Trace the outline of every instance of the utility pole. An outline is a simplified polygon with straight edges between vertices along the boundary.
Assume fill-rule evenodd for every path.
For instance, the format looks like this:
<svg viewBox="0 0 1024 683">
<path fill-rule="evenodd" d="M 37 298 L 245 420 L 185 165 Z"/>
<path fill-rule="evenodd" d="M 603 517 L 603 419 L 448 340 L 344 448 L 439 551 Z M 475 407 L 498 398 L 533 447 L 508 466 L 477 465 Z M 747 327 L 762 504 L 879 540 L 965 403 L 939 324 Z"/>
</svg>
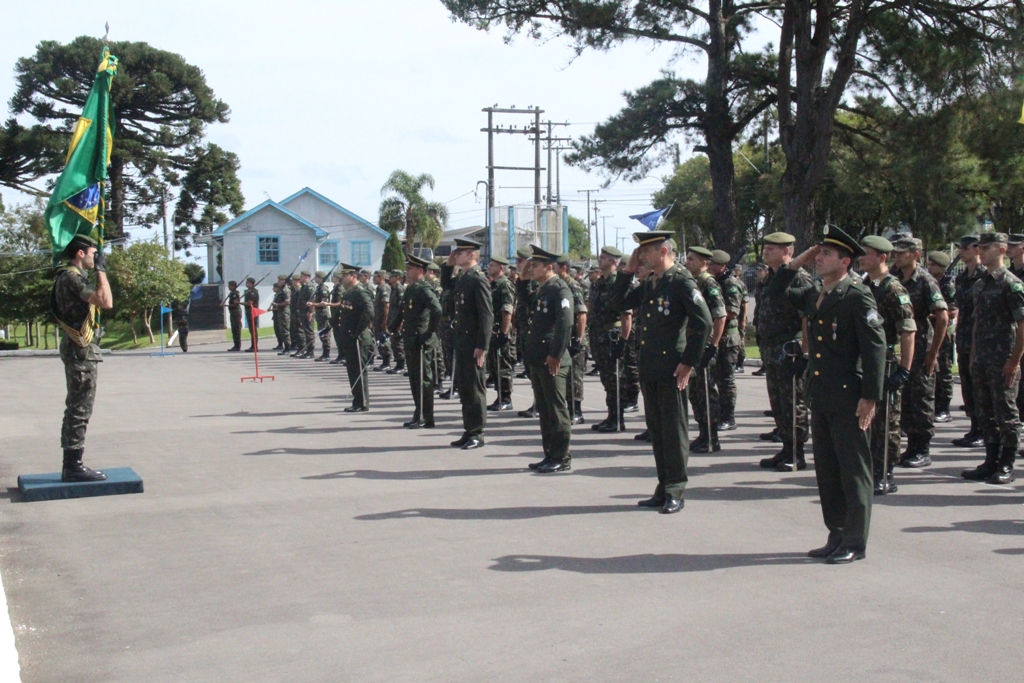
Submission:
<svg viewBox="0 0 1024 683">
<path fill-rule="evenodd" d="M 602 217 L 602 239 L 606 247 L 608 245 L 607 240 L 607 234 L 606 229 L 607 231 L 606 221 L 610 218 L 614 218 L 614 216 L 606 215 Z"/>
<path fill-rule="evenodd" d="M 595 237 L 597 233 L 598 223 L 598 218 L 599 208 L 598 204 L 606 202 L 608 200 L 596 200 L 596 198 L 593 202 L 594 206 L 594 213 L 593 222 Z M 607 244 L 602 240 L 603 243 L 598 245 L 597 251 L 600 252 L 601 248 Z"/>
<path fill-rule="evenodd" d="M 596 189 L 588 189 L 584 190 L 577 190 L 578 193 L 586 193 L 587 197 L 586 202 L 587 202 L 586 207 L 585 222 L 588 234 L 588 245 L 594 244 L 594 234 L 591 230 L 590 223 L 590 207 L 591 201 L 590 196 L 592 192 L 596 193 L 601 190 Z"/>
<path fill-rule="evenodd" d="M 539 116 L 545 111 L 535 107 L 520 110 L 513 107 L 511 108 L 488 107 L 480 110 L 488 114 L 488 126 L 480 131 L 488 133 L 488 179 L 490 204 L 494 207 L 494 195 L 495 191 L 494 170 L 534 171 L 534 204 L 540 204 L 540 172 L 545 169 L 540 166 L 540 131 Z M 528 167 L 501 166 L 494 163 L 493 134 L 514 134 L 533 135 L 535 139 L 535 165 Z M 521 114 L 534 115 L 534 126 L 520 129 L 515 126 L 494 125 L 493 114 Z"/>
<path fill-rule="evenodd" d="M 549 120 L 545 124 L 547 131 L 545 140 L 547 149 L 547 203 L 550 207 L 553 201 L 551 172 L 552 164 L 552 152 L 558 150 L 571 149 L 567 147 L 555 147 L 553 143 L 564 142 L 571 142 L 573 138 L 560 138 L 552 137 L 552 128 L 555 126 L 567 126 L 571 124 L 567 123 L 556 123 Z M 560 170 L 559 159 L 556 159 L 556 175 Z"/>
</svg>

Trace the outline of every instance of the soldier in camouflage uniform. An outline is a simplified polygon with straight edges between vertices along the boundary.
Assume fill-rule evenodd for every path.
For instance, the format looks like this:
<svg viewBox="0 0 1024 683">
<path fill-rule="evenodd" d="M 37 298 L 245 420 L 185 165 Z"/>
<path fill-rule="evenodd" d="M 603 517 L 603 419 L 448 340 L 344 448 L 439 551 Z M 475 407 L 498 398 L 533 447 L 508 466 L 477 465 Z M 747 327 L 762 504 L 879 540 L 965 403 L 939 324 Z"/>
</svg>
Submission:
<svg viewBox="0 0 1024 683">
<path fill-rule="evenodd" d="M 272 304 L 274 309 L 279 330 L 280 349 L 278 355 L 287 355 L 291 351 L 291 297 L 292 291 L 288 283 L 288 276 L 281 273 L 278 277 L 278 288 Z"/>
<path fill-rule="evenodd" d="M 529 365 L 525 362 L 524 349 L 533 302 L 533 296 L 537 290 L 537 284 L 530 275 L 531 271 L 530 260 L 532 253 L 530 249 L 517 249 L 516 258 L 519 277 L 515 285 L 516 301 L 516 307 L 514 313 L 514 322 L 517 332 L 516 336 L 517 354 L 519 358 L 523 359 L 523 372 L 516 377 L 529 379 Z M 532 404 L 529 408 L 518 412 L 519 417 L 533 418 L 538 414 Z"/>
<path fill-rule="evenodd" d="M 374 371 L 382 371 L 391 367 L 391 347 L 387 327 L 387 322 L 390 314 L 391 288 L 386 279 L 386 274 L 382 271 L 377 271 L 373 277 L 373 281 L 376 286 L 374 297 L 374 310 L 373 333 L 378 352 L 382 360 L 381 365 L 373 368 Z"/>
<path fill-rule="evenodd" d="M 98 375 L 98 364 L 102 359 L 98 345 L 94 343 L 96 309 L 110 310 L 114 304 L 106 273 L 106 258 L 93 239 L 80 235 L 72 240 L 63 252 L 69 262 L 58 270 L 51 294 L 50 309 L 64 333 L 60 346 L 60 355 L 65 368 L 67 395 L 61 433 L 61 444 L 63 451 L 62 482 L 83 482 L 104 480 L 107 476 L 103 472 L 90 469 L 82 464 L 87 427 L 94 407 Z M 90 284 L 86 272 L 91 269 L 96 269 L 97 281 L 95 288 Z"/>
<path fill-rule="evenodd" d="M 971 361 L 976 414 L 984 435 L 986 458 L 981 466 L 961 473 L 965 479 L 1005 485 L 1014 480 L 1013 468 L 1018 447 L 1021 423 L 1016 403 L 1021 359 L 1024 354 L 1024 283 L 1003 266 L 1008 237 L 1003 233 L 984 233 L 980 238 L 981 259 L 987 271 L 971 289 L 975 304 Z"/>
<path fill-rule="evenodd" d="M 315 276 L 316 285 L 311 302 L 317 327 L 317 334 L 321 341 L 322 353 L 315 361 L 323 361 L 330 360 L 331 352 L 331 333 L 329 309 L 327 305 L 330 301 L 331 289 L 327 282 L 327 273 L 323 271 L 316 271 Z"/>
<path fill-rule="evenodd" d="M 342 275 L 339 264 L 332 273 L 332 288 L 328 305 L 330 320 L 330 325 L 338 352 L 337 358 L 331 361 L 330 364 L 345 364 L 345 354 L 342 346 L 343 336 L 341 321 L 341 305 L 344 294 L 344 289 L 342 285 Z M 362 282 L 358 286 L 362 287 Z"/>
<path fill-rule="evenodd" d="M 955 299 L 955 286 L 952 274 L 946 274 L 952 260 L 946 252 L 934 251 L 928 253 L 927 269 L 936 280 L 947 306 L 949 324 L 940 349 L 936 374 L 935 409 L 935 423 L 951 422 L 950 407 L 953 395 L 954 385 L 952 370 L 954 359 L 954 323 L 957 317 L 957 309 Z"/>
<path fill-rule="evenodd" d="M 512 392 L 515 334 L 512 321 L 515 304 L 515 295 L 512 284 L 505 273 L 509 261 L 502 256 L 492 256 L 487 273 L 491 282 L 492 304 L 494 319 L 492 339 L 488 354 L 488 373 L 497 392 L 497 396 L 494 402 L 487 407 L 489 411 L 505 411 L 512 410 Z"/>
<path fill-rule="evenodd" d="M 293 354 L 301 351 L 302 346 L 299 322 L 300 312 L 298 308 L 300 284 L 301 275 L 293 274 L 289 283 L 290 297 L 289 295 L 290 333 L 291 347 L 287 352 Z"/>
<path fill-rule="evenodd" d="M 246 282 L 247 288 L 243 296 L 243 310 L 251 336 L 251 345 L 246 352 L 254 352 L 258 344 L 258 333 L 259 323 L 258 316 L 253 315 L 253 310 L 259 307 L 260 296 L 256 286 L 255 278 L 249 277 Z"/>
<path fill-rule="evenodd" d="M 582 413 L 583 381 L 586 370 L 587 344 L 587 310 L 585 296 L 581 285 L 569 275 L 571 261 L 567 253 L 558 257 L 556 268 L 559 276 L 566 282 L 572 294 L 574 321 L 569 348 L 571 365 L 567 379 L 567 395 L 572 397 L 569 406 L 573 424 L 581 424 L 585 421 Z"/>
<path fill-rule="evenodd" d="M 792 471 L 794 436 L 792 428 L 794 413 L 796 417 L 795 445 L 798 468 L 805 469 L 804 444 L 807 439 L 807 413 L 804 403 L 804 379 L 801 372 L 794 375 L 794 363 L 787 351 L 796 351 L 797 337 L 801 330 L 802 303 L 805 292 L 813 287 L 809 274 L 802 268 L 784 279 L 778 277 L 780 270 L 786 268 L 792 259 L 795 238 L 787 233 L 777 232 L 765 236 L 763 257 L 769 269 L 762 283 L 755 313 L 755 321 L 772 414 L 776 427 L 775 433 L 782 444 L 782 449 L 774 457 L 761 460 L 760 467 L 787 471 Z M 792 396 L 794 380 L 796 384 L 796 400 L 795 405 Z M 776 440 L 767 434 L 761 437 L 766 440 Z"/>
<path fill-rule="evenodd" d="M 689 392 L 689 396 L 699 433 L 698 437 L 690 443 L 690 452 L 716 452 L 721 450 L 718 434 L 718 426 L 721 419 L 718 386 L 716 381 L 718 349 L 725 329 L 727 313 L 724 297 L 717 281 L 708 270 L 708 266 L 713 257 L 712 251 L 700 246 L 689 246 L 684 264 L 695 280 L 712 317 L 712 333 L 708 340 L 708 345 L 701 359 L 700 367 L 695 369 Z"/>
<path fill-rule="evenodd" d="M 237 282 L 233 280 L 228 282 L 228 287 L 229 291 L 224 305 L 228 308 L 233 344 L 233 346 L 227 350 L 235 352 L 241 351 L 241 333 L 242 323 L 241 294 L 238 290 Z"/>
<path fill-rule="evenodd" d="M 907 449 L 900 455 L 900 467 L 922 468 L 930 465 L 930 442 L 934 434 L 935 371 L 940 350 L 948 323 L 947 306 L 936 280 L 918 263 L 922 250 L 922 242 L 916 238 L 902 238 L 893 243 L 893 251 L 901 282 L 910 297 L 917 327 L 914 352 L 915 357 L 911 367 L 911 373 L 902 395 L 901 426 L 907 437 Z"/>
<path fill-rule="evenodd" d="M 605 394 L 607 413 L 606 419 L 592 426 L 593 430 L 604 433 L 624 431 L 625 382 L 622 376 L 622 358 L 631 330 L 632 318 L 631 313 L 621 314 L 611 307 L 611 296 L 622 254 L 616 247 L 605 246 L 598 257 L 601 277 L 594 281 L 591 287 L 588 308 L 588 326 L 590 346 Z"/>
<path fill-rule="evenodd" d="M 371 275 L 369 271 L 365 270 L 361 270 L 358 274 L 358 285 L 361 287 L 373 297 L 375 292 L 375 288 L 371 282 Z"/>
<path fill-rule="evenodd" d="M 961 380 L 961 393 L 966 413 L 971 422 L 970 430 L 962 437 L 952 441 L 953 445 L 961 447 L 981 447 L 984 442 L 974 411 L 973 384 L 970 366 L 971 343 L 973 335 L 974 305 L 972 291 L 973 286 L 985 272 L 985 267 L 979 263 L 979 235 L 966 235 L 959 240 L 960 255 L 964 268 L 957 276 L 955 280 L 958 320 L 955 332 L 955 336 L 959 375 Z"/>
<path fill-rule="evenodd" d="M 389 283 L 390 287 L 390 302 L 386 324 L 388 330 L 393 329 L 392 325 L 398 314 L 405 291 L 404 272 L 395 270 L 390 273 Z M 394 367 L 387 370 L 387 374 L 400 374 L 404 372 L 406 359 L 404 345 L 401 334 L 391 333 L 390 338 L 391 348 L 395 362 Z"/>
<path fill-rule="evenodd" d="M 190 300 L 186 300 L 172 303 L 172 323 L 177 330 L 179 347 L 184 352 L 188 352 L 189 319 L 190 307 Z"/>
<path fill-rule="evenodd" d="M 1007 251 L 1006 256 L 1009 260 L 1008 270 L 1024 282 L 1024 235 L 1018 234 L 1008 234 Z M 1017 407 L 1019 416 L 1024 416 L 1024 371 L 1022 371 L 1021 378 L 1022 386 L 1018 386 Z M 1024 361 L 1022 361 L 1022 370 L 1024 369 Z"/>
<path fill-rule="evenodd" d="M 745 333 L 747 324 L 748 302 L 749 290 L 745 283 L 743 275 L 743 268 L 738 265 L 732 270 L 732 276 L 739 285 L 741 292 L 741 304 L 740 311 L 737 317 L 738 331 L 740 342 L 737 353 L 736 364 L 736 373 L 743 374 L 745 371 L 744 367 L 746 358 L 745 345 Z"/>
<path fill-rule="evenodd" d="M 876 302 L 886 340 L 887 360 L 884 402 L 877 407 L 871 426 L 871 447 L 873 466 L 874 495 L 884 495 L 897 492 L 893 470 L 899 454 L 901 433 L 900 416 L 902 387 L 910 376 L 910 370 L 914 355 L 916 324 L 910 298 L 900 281 L 889 272 L 888 263 L 894 245 L 881 236 L 867 236 L 860 243 L 866 253 L 860 257 L 860 266 L 867 274 L 864 284 L 868 285 Z M 895 346 L 899 342 L 900 354 L 896 355 Z M 888 424 L 886 424 L 886 401 L 888 405 Z"/>
<path fill-rule="evenodd" d="M 731 258 L 729 254 L 722 250 L 714 250 L 708 269 L 717 282 L 724 298 L 726 317 L 725 327 L 719 347 L 718 355 L 714 362 L 715 370 L 715 383 L 719 399 L 720 420 L 717 427 L 721 431 L 736 430 L 735 413 L 737 394 L 735 379 L 739 353 L 743 346 L 742 335 L 740 331 L 740 318 L 744 313 L 745 303 L 745 288 L 741 281 L 735 278 L 728 267 Z"/>
<path fill-rule="evenodd" d="M 300 271 L 300 285 L 294 296 L 296 315 L 298 316 L 299 348 L 291 357 L 305 359 L 313 357 L 315 341 L 313 326 L 313 312 L 310 306 L 314 291 L 311 282 L 311 274 L 307 271 Z"/>
</svg>

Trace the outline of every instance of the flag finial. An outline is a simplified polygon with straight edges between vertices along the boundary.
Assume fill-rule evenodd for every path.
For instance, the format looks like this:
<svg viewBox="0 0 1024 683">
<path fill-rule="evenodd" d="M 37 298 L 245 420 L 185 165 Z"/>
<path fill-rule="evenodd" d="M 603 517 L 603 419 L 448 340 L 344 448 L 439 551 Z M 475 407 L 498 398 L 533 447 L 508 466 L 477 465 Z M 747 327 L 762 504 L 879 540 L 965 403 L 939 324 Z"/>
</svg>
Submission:
<svg viewBox="0 0 1024 683">
<path fill-rule="evenodd" d="M 105 24 L 106 35 L 105 33 L 104 40 L 105 42 L 109 41 L 110 37 L 110 25 L 108 20 Z"/>
</svg>

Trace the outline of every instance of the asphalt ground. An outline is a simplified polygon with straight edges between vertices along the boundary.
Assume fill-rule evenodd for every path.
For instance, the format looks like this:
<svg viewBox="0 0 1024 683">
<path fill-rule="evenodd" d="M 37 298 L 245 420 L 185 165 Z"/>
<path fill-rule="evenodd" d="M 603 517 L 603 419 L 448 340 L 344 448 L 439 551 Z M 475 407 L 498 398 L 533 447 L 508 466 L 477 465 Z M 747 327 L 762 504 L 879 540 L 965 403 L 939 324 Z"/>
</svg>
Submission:
<svg viewBox="0 0 1024 683">
<path fill-rule="evenodd" d="M 1024 630 L 1024 526 L 1020 486 L 997 487 L 960 481 L 958 471 L 981 460 L 981 452 L 941 447 L 966 430 L 966 418 L 939 427 L 932 468 L 897 471 L 900 490 L 875 505 L 867 560 L 846 566 L 827 566 L 804 555 L 826 540 L 812 470 L 791 474 L 762 471 L 756 462 L 778 448 L 755 437 L 770 428 L 763 378 L 739 376 L 739 431 L 723 434 L 723 452 L 692 455 L 685 510 L 669 517 L 636 506 L 656 485 L 650 447 L 632 438 L 642 427 L 642 413 L 629 415 L 627 434 L 599 436 L 589 425 L 602 417 L 603 396 L 596 378 L 586 378 L 586 425 L 574 427 L 572 473 L 544 476 L 525 469 L 540 453 L 538 422 L 506 413 L 491 416 L 485 449 L 463 452 L 447 445 L 461 434 L 458 402 L 437 401 L 437 430 L 402 430 L 412 410 L 407 378 L 371 373 L 371 412 L 344 415 L 348 393 L 342 367 L 267 355 L 260 368 L 277 379 L 260 385 L 238 381 L 252 370 L 252 355 L 224 353 L 220 344 L 165 358 L 119 353 L 104 358 L 85 462 L 94 467 L 132 466 L 145 480 L 145 494 L 19 504 L 16 476 L 58 470 L 64 370 L 57 358 L 0 359 L 0 475 L 8 488 L 0 503 L 0 567 L 25 682 L 424 681 L 1021 681 L 1020 633 Z M 527 384 L 516 380 L 515 409 L 530 404 Z"/>
</svg>

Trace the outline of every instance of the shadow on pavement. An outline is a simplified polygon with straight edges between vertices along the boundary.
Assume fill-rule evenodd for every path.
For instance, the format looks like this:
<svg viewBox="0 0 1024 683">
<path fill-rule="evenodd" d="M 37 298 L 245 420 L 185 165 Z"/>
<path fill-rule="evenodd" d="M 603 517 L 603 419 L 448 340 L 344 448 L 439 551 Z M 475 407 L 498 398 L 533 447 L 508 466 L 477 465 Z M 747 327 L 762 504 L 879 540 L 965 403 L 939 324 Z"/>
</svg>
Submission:
<svg viewBox="0 0 1024 683">
<path fill-rule="evenodd" d="M 469 509 L 417 508 L 356 516 L 356 520 L 371 521 L 416 518 L 475 521 L 480 520 L 519 520 L 561 516 L 625 512 L 646 512 L 635 505 L 604 505 L 600 506 L 521 507 Z"/>
<path fill-rule="evenodd" d="M 922 533 L 960 531 L 974 533 L 981 533 L 997 535 L 1024 535 L 1024 520 L 975 520 L 971 521 L 954 522 L 948 526 L 933 526 L 911 527 L 902 530 L 908 533 Z M 1000 551 L 1004 554 L 1017 554 Z"/>
<path fill-rule="evenodd" d="M 305 480 L 357 479 L 380 480 L 430 480 L 457 477 L 466 477 L 502 474 L 520 474 L 528 471 L 525 467 L 520 468 L 482 469 L 448 470 L 432 470 L 398 471 L 394 472 L 373 470 L 349 470 L 301 477 Z"/>
<path fill-rule="evenodd" d="M 666 554 L 647 554 L 602 558 L 591 558 L 533 555 L 513 555 L 497 558 L 489 569 L 496 571 L 513 572 L 538 571 L 555 569 L 586 574 L 642 574 L 708 571 L 731 568 L 811 564 L 815 562 L 802 553 L 754 553 L 750 554 L 710 554 L 706 555 Z"/>
</svg>

